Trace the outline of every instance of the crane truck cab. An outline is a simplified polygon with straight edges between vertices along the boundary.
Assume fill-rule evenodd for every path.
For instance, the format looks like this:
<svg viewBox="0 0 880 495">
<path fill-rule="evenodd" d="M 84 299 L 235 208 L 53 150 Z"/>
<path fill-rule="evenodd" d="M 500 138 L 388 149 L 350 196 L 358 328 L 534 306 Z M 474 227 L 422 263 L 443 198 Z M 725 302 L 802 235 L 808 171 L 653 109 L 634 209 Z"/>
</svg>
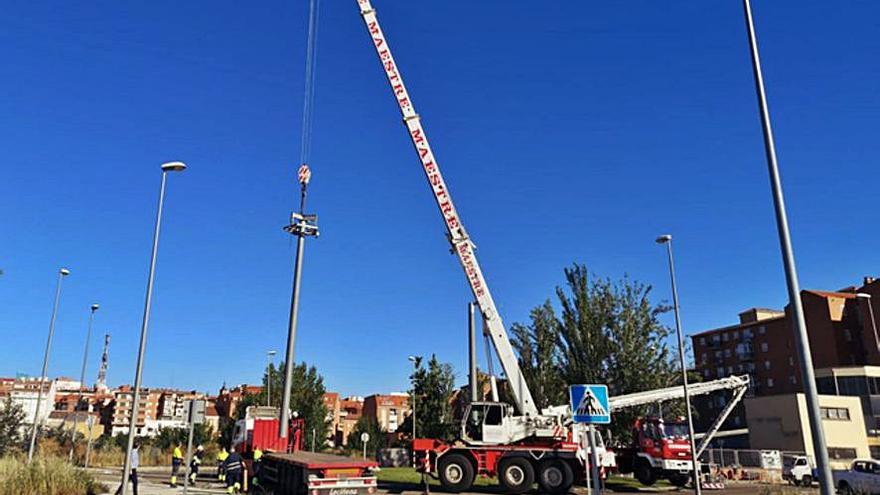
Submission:
<svg viewBox="0 0 880 495">
<path fill-rule="evenodd" d="M 662 417 L 653 416 L 636 419 L 633 429 L 633 445 L 629 448 L 617 450 L 619 470 L 623 473 L 633 473 L 640 483 L 649 486 L 654 484 L 659 479 L 666 479 L 676 486 L 682 487 L 688 483 L 692 475 L 692 457 L 687 424 L 681 417 L 667 422 Z"/>
</svg>

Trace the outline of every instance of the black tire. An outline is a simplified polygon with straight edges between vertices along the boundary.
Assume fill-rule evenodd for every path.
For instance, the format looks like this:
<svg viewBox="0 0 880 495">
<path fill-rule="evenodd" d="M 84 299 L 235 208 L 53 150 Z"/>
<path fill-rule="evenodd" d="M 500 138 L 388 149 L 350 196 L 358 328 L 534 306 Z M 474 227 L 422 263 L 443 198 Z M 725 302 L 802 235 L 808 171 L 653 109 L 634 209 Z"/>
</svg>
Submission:
<svg viewBox="0 0 880 495">
<path fill-rule="evenodd" d="M 572 468 L 567 462 L 558 459 L 554 459 L 543 462 L 539 467 L 538 482 L 542 493 L 557 494 L 567 494 L 574 482 L 574 474 Z"/>
<path fill-rule="evenodd" d="M 843 495 L 854 495 L 854 491 L 853 490 L 846 481 L 841 481 L 838 488 L 838 492 Z"/>
<path fill-rule="evenodd" d="M 673 485 L 679 488 L 683 488 L 687 485 L 691 478 L 689 475 L 677 474 L 670 477 L 669 480 Z"/>
<path fill-rule="evenodd" d="M 498 477 L 501 484 L 506 490 L 506 493 L 518 494 L 529 490 L 535 481 L 535 476 L 534 469 L 531 463 L 528 459 L 521 457 L 512 457 L 503 459 L 499 462 Z"/>
<path fill-rule="evenodd" d="M 475 476 L 474 466 L 464 455 L 453 453 L 442 456 L 438 462 L 438 474 L 442 485 L 446 491 L 457 493 L 463 491 L 467 491 L 472 487 Z"/>
<path fill-rule="evenodd" d="M 656 475 L 653 469 L 647 461 L 642 460 L 638 460 L 634 470 L 634 474 L 637 480 L 642 484 L 646 486 L 652 486 L 656 481 Z"/>
<path fill-rule="evenodd" d="M 812 485 L 813 480 L 811 475 L 804 475 L 801 480 L 801 486 L 806 487 L 811 487 Z"/>
</svg>

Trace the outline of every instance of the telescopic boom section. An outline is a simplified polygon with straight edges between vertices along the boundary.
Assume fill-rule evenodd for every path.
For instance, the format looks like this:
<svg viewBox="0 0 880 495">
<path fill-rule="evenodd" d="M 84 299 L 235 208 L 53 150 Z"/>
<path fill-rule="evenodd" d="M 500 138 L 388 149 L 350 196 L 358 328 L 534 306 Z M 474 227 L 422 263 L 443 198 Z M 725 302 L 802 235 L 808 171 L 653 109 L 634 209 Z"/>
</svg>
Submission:
<svg viewBox="0 0 880 495">
<path fill-rule="evenodd" d="M 520 369 L 504 327 L 475 255 L 473 244 L 470 240 L 456 210 L 417 113 L 410 98 L 374 11 L 369 0 L 358 0 L 361 13 L 402 115 L 411 139 L 419 157 L 436 202 L 447 228 L 449 239 L 465 273 L 467 279 L 489 329 L 489 333 L 506 375 L 518 409 L 521 414 L 535 417 L 539 414 Z"/>
</svg>

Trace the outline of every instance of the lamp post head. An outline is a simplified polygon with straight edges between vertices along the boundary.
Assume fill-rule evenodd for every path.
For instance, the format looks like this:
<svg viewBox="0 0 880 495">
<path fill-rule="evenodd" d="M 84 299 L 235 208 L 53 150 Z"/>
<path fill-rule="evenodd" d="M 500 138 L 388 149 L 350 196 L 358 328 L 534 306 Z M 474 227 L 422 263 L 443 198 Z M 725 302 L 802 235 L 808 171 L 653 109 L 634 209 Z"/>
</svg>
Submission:
<svg viewBox="0 0 880 495">
<path fill-rule="evenodd" d="M 59 271 L 60 275 L 65 276 L 71 275 L 69 270 L 65 268 L 61 268 Z"/>
<path fill-rule="evenodd" d="M 179 161 L 173 161 L 171 162 L 166 162 L 161 165 L 161 169 L 165 172 L 173 171 L 176 172 L 185 170 L 186 166 L 183 162 Z"/>
<path fill-rule="evenodd" d="M 91 305 L 91 311 L 94 312 L 98 310 L 99 308 L 99 304 L 96 303 Z"/>
<path fill-rule="evenodd" d="M 655 239 L 655 242 L 659 244 L 664 244 L 669 242 L 672 240 L 672 236 L 669 234 L 665 234 L 660 236 Z"/>
<path fill-rule="evenodd" d="M 269 350 L 268 352 L 267 350 L 267 355 L 271 357 L 272 356 L 276 355 L 278 353 L 274 350 Z"/>
<path fill-rule="evenodd" d="M 866 299 L 870 299 L 873 297 L 869 294 L 865 293 L 857 293 L 854 295 L 858 298 Z"/>
</svg>

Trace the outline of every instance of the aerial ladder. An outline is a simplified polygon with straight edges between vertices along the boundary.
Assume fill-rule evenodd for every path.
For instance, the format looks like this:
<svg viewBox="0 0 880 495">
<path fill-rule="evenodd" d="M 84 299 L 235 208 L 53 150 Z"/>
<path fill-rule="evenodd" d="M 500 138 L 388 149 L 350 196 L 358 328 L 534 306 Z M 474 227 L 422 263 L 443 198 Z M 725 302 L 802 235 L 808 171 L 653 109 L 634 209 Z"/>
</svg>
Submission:
<svg viewBox="0 0 880 495">
<path fill-rule="evenodd" d="M 518 414 L 506 411 L 502 412 L 505 426 L 500 434 L 491 433 L 480 438 L 470 438 L 474 443 L 509 443 L 533 436 L 542 437 L 554 437 L 564 433 L 559 428 L 565 420 L 565 407 L 549 408 L 543 412 L 538 410 L 522 373 L 504 325 L 475 254 L 475 245 L 466 230 L 454 204 L 422 124 L 377 18 L 376 13 L 369 0 L 358 0 L 361 13 L 415 149 L 438 208 L 446 226 L 448 239 L 451 245 L 451 251 L 457 256 L 486 325 L 486 332 L 490 338 L 506 377 Z"/>
</svg>

